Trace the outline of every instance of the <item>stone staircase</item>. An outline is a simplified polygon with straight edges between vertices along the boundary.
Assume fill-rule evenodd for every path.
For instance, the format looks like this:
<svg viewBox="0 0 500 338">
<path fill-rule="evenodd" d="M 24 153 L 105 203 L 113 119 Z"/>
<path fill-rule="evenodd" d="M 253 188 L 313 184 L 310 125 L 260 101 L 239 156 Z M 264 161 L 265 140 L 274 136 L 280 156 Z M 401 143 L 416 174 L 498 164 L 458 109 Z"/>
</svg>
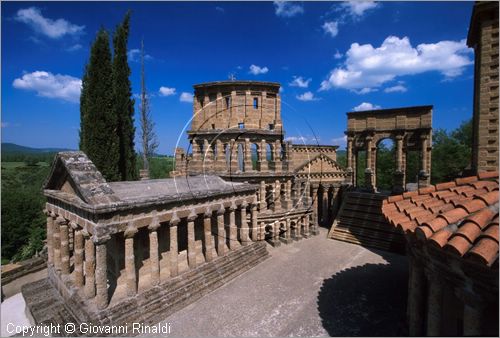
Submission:
<svg viewBox="0 0 500 338">
<path fill-rule="evenodd" d="M 229 253 L 210 262 L 188 271 L 144 292 L 140 293 L 135 297 L 128 298 L 115 305 L 101 311 L 87 309 L 89 319 L 81 319 L 81 321 L 90 321 L 96 325 L 114 325 L 127 326 L 128 330 L 123 336 L 132 336 L 132 323 L 141 323 L 147 325 L 156 324 L 182 308 L 197 300 L 206 294 L 222 286 L 231 280 L 269 257 L 265 242 L 254 242 Z M 23 288 L 23 293 L 30 312 L 35 322 L 44 324 L 73 322 L 78 324 L 80 320 L 72 315 L 74 309 L 67 309 L 68 304 L 78 304 L 78 302 L 63 302 L 57 292 L 47 279 L 39 282 L 30 284 Z"/>
<path fill-rule="evenodd" d="M 382 213 L 382 202 L 387 196 L 380 194 L 352 191 L 345 193 L 338 213 L 329 233 L 328 237 L 337 240 L 348 242 L 378 249 L 400 253 L 405 253 L 405 239 L 402 233 L 388 223 Z"/>
</svg>

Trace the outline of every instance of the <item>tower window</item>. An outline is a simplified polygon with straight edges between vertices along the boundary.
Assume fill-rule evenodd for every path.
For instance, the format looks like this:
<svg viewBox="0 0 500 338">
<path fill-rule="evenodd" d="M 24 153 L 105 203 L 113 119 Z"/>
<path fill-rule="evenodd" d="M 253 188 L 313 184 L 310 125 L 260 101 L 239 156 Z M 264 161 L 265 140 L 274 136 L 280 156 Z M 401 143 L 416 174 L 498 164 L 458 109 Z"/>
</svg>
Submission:
<svg viewBox="0 0 500 338">
<path fill-rule="evenodd" d="M 274 124 L 269 124 L 269 130 L 274 130 Z"/>
<path fill-rule="evenodd" d="M 245 128 L 244 123 L 238 123 L 238 128 L 240 129 L 244 129 Z"/>
<path fill-rule="evenodd" d="M 253 105 L 254 109 L 258 109 L 258 98 L 254 98 L 253 101 Z"/>
<path fill-rule="evenodd" d="M 229 96 L 225 97 L 226 107 L 226 108 L 230 108 L 231 104 L 231 98 L 232 97 Z"/>
</svg>

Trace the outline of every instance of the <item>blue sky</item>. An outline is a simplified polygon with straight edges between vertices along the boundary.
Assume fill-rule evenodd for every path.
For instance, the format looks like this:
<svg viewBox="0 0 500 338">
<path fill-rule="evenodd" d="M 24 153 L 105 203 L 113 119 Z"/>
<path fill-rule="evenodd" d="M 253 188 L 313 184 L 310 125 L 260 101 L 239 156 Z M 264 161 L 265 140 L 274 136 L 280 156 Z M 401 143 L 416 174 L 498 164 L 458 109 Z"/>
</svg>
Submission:
<svg viewBox="0 0 500 338">
<path fill-rule="evenodd" d="M 160 144 L 159 153 L 172 154 L 179 135 L 182 147 L 186 145 L 184 127 L 192 115 L 191 93 L 193 84 L 227 79 L 231 73 L 239 80 L 275 81 L 282 84 L 282 115 L 287 138 L 299 142 L 327 144 L 345 145 L 346 112 L 377 107 L 385 108 L 434 104 L 433 127 L 453 129 L 472 116 L 473 82 L 473 53 L 465 44 L 473 2 L 364 2 L 48 2 L 2 2 L 2 142 L 11 142 L 34 147 L 61 147 L 77 149 L 78 145 L 80 80 L 96 31 L 102 26 L 111 31 L 122 19 L 128 8 L 132 10 L 129 56 L 133 93 L 140 92 L 140 67 L 138 51 L 143 37 L 147 56 L 146 65 L 147 88 L 151 95 L 151 108 Z"/>
</svg>

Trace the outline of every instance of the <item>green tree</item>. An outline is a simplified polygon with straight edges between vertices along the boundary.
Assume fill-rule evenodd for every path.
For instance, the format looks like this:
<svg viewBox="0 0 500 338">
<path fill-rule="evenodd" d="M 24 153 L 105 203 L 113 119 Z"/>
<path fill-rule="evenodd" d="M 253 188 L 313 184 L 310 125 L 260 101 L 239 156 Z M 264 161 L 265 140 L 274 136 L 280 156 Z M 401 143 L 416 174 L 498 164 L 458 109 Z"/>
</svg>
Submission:
<svg viewBox="0 0 500 338">
<path fill-rule="evenodd" d="M 82 82 L 82 92 L 80 100 L 80 112 L 81 116 L 80 137 L 80 149 L 86 153 L 107 180 L 111 181 L 115 181 L 121 178 L 118 165 L 119 153 L 119 142 L 116 113 L 113 109 L 112 72 L 111 53 L 110 48 L 109 35 L 102 27 L 97 34 L 96 38 L 91 48 L 89 61 L 86 67 Z"/>
<path fill-rule="evenodd" d="M 112 69 L 113 108 L 114 114 L 117 118 L 117 129 L 119 140 L 119 159 L 118 164 L 121 180 L 134 180 L 138 178 L 138 172 L 136 166 L 136 156 L 134 144 L 135 129 L 134 124 L 134 100 L 132 99 L 131 84 L 129 78 L 131 72 L 128 64 L 127 55 L 127 46 L 130 22 L 130 12 L 127 12 L 123 21 L 115 30 L 113 38 L 114 53 Z"/>
<path fill-rule="evenodd" d="M 431 174 L 431 179 L 432 183 L 438 183 L 452 180 L 461 175 L 464 170 L 470 165 L 471 156 L 472 134 L 472 125 L 471 120 L 463 123 L 455 130 L 448 133 L 442 129 L 436 130 L 433 134 L 432 167 Z"/>
<path fill-rule="evenodd" d="M 154 155 L 159 145 L 154 129 L 154 122 L 153 122 L 149 106 L 149 98 L 147 93 L 145 81 L 144 56 L 144 43 L 142 39 L 141 44 L 141 90 L 140 117 L 142 148 L 143 169 L 148 170 L 149 175 L 151 175 L 149 162 L 149 158 Z"/>
</svg>

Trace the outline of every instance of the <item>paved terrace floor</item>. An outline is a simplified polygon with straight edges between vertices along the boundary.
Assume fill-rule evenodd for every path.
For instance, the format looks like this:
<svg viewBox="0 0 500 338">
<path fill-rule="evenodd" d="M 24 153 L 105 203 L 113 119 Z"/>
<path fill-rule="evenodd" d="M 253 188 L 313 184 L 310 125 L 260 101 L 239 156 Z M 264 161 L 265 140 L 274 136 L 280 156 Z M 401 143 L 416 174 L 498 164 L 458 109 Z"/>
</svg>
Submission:
<svg viewBox="0 0 500 338">
<path fill-rule="evenodd" d="M 328 232 L 322 228 L 319 236 L 275 248 L 267 246 L 272 257 L 225 285 L 167 318 L 161 323 L 171 323 L 171 335 L 178 336 L 363 336 L 386 336 L 405 335 L 404 323 L 406 308 L 407 282 L 408 274 L 406 257 L 325 238 Z"/>
</svg>

